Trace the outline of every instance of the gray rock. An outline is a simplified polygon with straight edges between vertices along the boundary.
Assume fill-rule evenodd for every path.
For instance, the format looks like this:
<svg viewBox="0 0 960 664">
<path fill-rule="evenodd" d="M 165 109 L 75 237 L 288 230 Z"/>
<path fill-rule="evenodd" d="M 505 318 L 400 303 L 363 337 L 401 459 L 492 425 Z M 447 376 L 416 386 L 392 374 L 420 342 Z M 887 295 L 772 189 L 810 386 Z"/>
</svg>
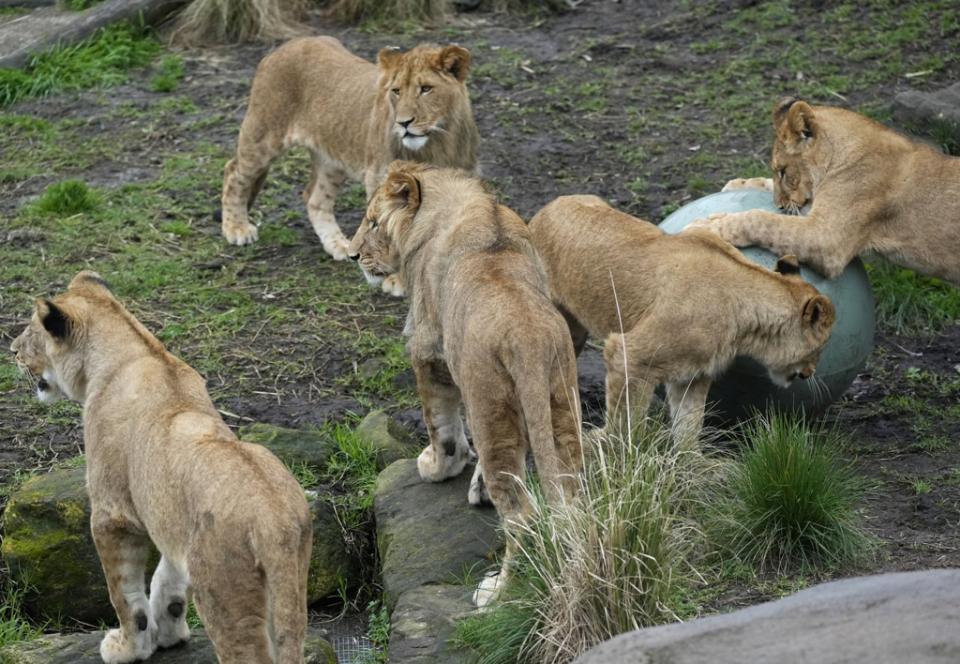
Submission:
<svg viewBox="0 0 960 664">
<path fill-rule="evenodd" d="M 103 664 L 98 651 L 103 632 L 64 635 L 54 634 L 33 641 L 8 645 L 0 649 L 0 664 Z M 148 661 L 152 664 L 218 664 L 212 643 L 202 630 L 194 630 L 188 644 L 165 650 L 158 650 Z M 309 634 L 305 644 L 305 664 L 338 664 L 333 647 L 325 639 L 317 634 Z"/>
<path fill-rule="evenodd" d="M 920 664 L 960 661 L 960 602 L 960 570 L 951 569 L 889 574 L 836 581 L 808 589 L 786 598 L 730 613 L 677 624 L 648 628 L 615 637 L 575 660 L 575 664 L 651 664 L 667 661 L 673 664 L 740 664 L 744 662 L 776 662 L 782 664 L 821 662 L 825 663 Z"/>
<path fill-rule="evenodd" d="M 476 508 L 467 503 L 467 492 L 472 471 L 469 467 L 459 476 L 442 483 L 423 482 L 417 473 L 415 459 L 404 459 L 391 464 L 378 477 L 374 506 L 377 529 L 377 544 L 381 562 L 384 592 L 388 606 L 392 608 L 403 593 L 427 584 L 456 584 L 461 582 L 467 572 L 478 566 L 491 566 L 498 544 L 496 511 L 491 508 Z"/>
<path fill-rule="evenodd" d="M 464 664 L 470 660 L 468 654 L 451 646 L 448 641 L 454 633 L 456 621 L 474 611 L 471 598 L 474 587 L 456 585 L 428 585 L 408 591 L 401 595 L 391 616 L 391 631 L 387 660 L 393 664 Z"/>
<path fill-rule="evenodd" d="M 272 451 L 288 468 L 300 464 L 306 464 L 316 471 L 325 469 L 330 457 L 337 449 L 337 442 L 324 432 L 317 429 L 291 429 L 264 423 L 256 423 L 242 428 L 237 432 L 241 440 L 262 445 Z"/>
<path fill-rule="evenodd" d="M 411 433 L 381 410 L 373 410 L 358 425 L 355 430 L 357 437 L 377 453 L 377 465 L 381 469 L 400 459 L 415 457 L 419 451 L 413 443 Z"/>
<path fill-rule="evenodd" d="M 925 92 L 910 90 L 897 95 L 893 104 L 893 113 L 896 120 L 911 130 L 934 135 L 940 140 L 950 137 L 955 145 L 960 145 L 960 82 L 934 92 Z"/>
</svg>

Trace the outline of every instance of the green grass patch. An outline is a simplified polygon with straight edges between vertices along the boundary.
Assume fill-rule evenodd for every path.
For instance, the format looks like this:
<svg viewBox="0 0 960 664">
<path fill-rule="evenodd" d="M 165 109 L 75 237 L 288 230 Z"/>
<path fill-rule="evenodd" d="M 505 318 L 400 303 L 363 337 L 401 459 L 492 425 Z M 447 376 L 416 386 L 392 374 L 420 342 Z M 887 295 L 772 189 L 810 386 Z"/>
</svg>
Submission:
<svg viewBox="0 0 960 664">
<path fill-rule="evenodd" d="M 66 215 L 71 215 L 94 211 L 100 204 L 100 197 L 81 180 L 72 179 L 49 185 L 33 206 L 38 212 L 47 214 Z"/>
<path fill-rule="evenodd" d="M 73 11 L 83 11 L 103 2 L 103 0 L 57 0 L 57 6 L 61 8 Z"/>
<path fill-rule="evenodd" d="M 845 441 L 836 429 L 805 424 L 801 419 L 775 414 L 769 417 L 758 416 L 742 429 L 743 456 L 734 463 L 711 508 L 705 525 L 712 540 L 722 556 L 756 567 L 760 571 L 805 570 L 857 561 L 871 550 L 873 541 L 863 529 L 857 507 L 865 491 L 865 484 L 839 456 Z"/>
<path fill-rule="evenodd" d="M 20 642 L 33 640 L 42 636 L 42 629 L 33 625 L 23 616 L 21 608 L 23 593 L 23 588 L 14 584 L 8 576 L 5 594 L 0 604 L 0 647 Z"/>
<path fill-rule="evenodd" d="M 884 261 L 867 263 L 867 268 L 876 299 L 876 313 L 878 322 L 883 326 L 899 334 L 906 333 L 935 332 L 960 319 L 960 290 L 935 278 L 922 276 L 909 269 L 898 267 Z"/>
<path fill-rule="evenodd" d="M 352 664 L 387 664 L 387 648 L 391 628 L 390 613 L 386 605 L 379 601 L 375 600 L 369 603 L 367 607 L 368 615 L 368 624 L 367 637 L 372 644 L 373 648 L 353 660 Z"/>
<path fill-rule="evenodd" d="M 156 39 L 145 35 L 143 31 L 126 24 L 117 24 L 103 29 L 87 40 L 73 46 L 61 47 L 33 57 L 24 69 L 0 69 L 0 107 L 8 106 L 22 99 L 45 96 L 55 92 L 78 90 L 102 86 L 114 85 L 127 81 L 127 70 L 149 64 L 163 48 Z"/>
<path fill-rule="evenodd" d="M 159 70 L 151 80 L 151 89 L 155 92 L 160 92 L 164 93 L 171 92 L 175 89 L 184 76 L 184 68 L 182 59 L 176 55 L 168 55 L 161 59 L 159 66 Z"/>
</svg>

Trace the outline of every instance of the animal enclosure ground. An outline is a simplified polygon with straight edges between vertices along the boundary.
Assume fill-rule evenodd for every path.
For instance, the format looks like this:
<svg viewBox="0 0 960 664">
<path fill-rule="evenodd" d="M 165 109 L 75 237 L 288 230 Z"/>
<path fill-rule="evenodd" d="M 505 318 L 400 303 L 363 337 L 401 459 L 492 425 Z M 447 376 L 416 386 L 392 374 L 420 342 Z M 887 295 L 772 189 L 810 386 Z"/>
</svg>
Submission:
<svg viewBox="0 0 960 664">
<path fill-rule="evenodd" d="M 259 243 L 244 248 L 225 245 L 212 212 L 218 207 L 223 166 L 233 149 L 253 72 L 266 46 L 230 47 L 182 53 L 184 78 L 157 91 L 152 82 L 166 67 L 159 58 L 116 87 L 22 101 L 0 112 L 0 343 L 6 349 L 27 319 L 34 297 L 58 292 L 82 267 L 99 271 L 131 310 L 175 352 L 206 376 L 212 396 L 231 426 L 260 421 L 295 427 L 341 421 L 379 406 L 424 434 L 402 337 L 405 303 L 369 289 L 355 265 L 330 261 L 308 224 L 300 192 L 308 181 L 307 155 L 295 152 L 275 163 L 252 216 L 261 226 Z M 380 46 L 456 41 L 470 48 L 474 58 L 469 84 L 481 136 L 480 165 L 505 202 L 526 218 L 559 194 L 593 193 L 642 218 L 658 221 L 686 201 L 717 190 L 731 177 L 766 175 L 771 132 L 770 107 L 781 95 L 798 94 L 818 102 L 845 105 L 889 123 L 892 97 L 908 87 L 933 89 L 960 79 L 960 10 L 953 2 L 621 2 L 590 0 L 564 15 L 462 14 L 444 27 L 400 34 L 374 34 L 312 21 L 317 32 L 339 36 L 350 49 L 372 60 Z M 872 484 L 864 515 L 882 543 L 878 557 L 864 569 L 833 571 L 833 575 L 960 565 L 960 325 L 955 321 L 941 331 L 902 336 L 882 328 L 868 365 L 843 400 L 828 412 L 853 441 L 845 453 Z M 67 403 L 50 408 L 36 402 L 9 358 L 0 364 L 0 482 L 9 486 L 23 473 L 39 471 L 82 452 L 79 409 Z M 91 211 L 60 216 L 33 204 L 48 185 L 70 178 L 82 179 L 95 190 L 97 202 Z M 780 583 L 738 583 L 712 590 L 703 605 L 723 609 L 779 594 L 809 581 L 801 577 Z M 349 236 L 362 217 L 364 190 L 354 185 L 337 201 L 338 219 Z M 596 417 L 603 389 L 594 372 L 582 385 L 586 412 Z M 584 361 L 596 368 L 596 353 Z"/>
</svg>

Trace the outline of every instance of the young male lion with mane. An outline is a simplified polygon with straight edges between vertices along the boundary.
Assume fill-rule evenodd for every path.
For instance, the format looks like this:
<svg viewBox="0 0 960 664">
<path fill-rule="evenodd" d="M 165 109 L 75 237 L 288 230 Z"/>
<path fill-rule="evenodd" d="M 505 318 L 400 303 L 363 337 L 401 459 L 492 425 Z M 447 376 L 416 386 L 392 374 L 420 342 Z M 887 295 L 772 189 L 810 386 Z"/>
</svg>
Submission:
<svg viewBox="0 0 960 664">
<path fill-rule="evenodd" d="M 262 60 L 253 80 L 248 110 L 241 126 L 235 158 L 226 164 L 222 200 L 222 227 L 225 238 L 234 245 L 255 242 L 258 230 L 249 222 L 247 212 L 263 183 L 272 160 L 293 146 L 305 146 L 312 156 L 312 176 L 304 195 L 310 220 L 327 253 L 337 261 L 346 258 L 347 242 L 334 218 L 334 198 L 347 177 L 363 181 L 369 198 L 394 158 L 473 170 L 479 138 L 465 84 L 471 60 L 469 50 L 455 45 L 444 46 L 420 45 L 405 53 L 388 47 L 380 51 L 377 66 L 349 52 L 339 41 L 329 36 L 292 39 Z"/>
<path fill-rule="evenodd" d="M 773 109 L 775 139 L 772 155 L 773 179 L 740 179 L 729 182 L 724 189 L 757 188 L 773 190 L 776 205 L 794 216 L 810 205 L 808 214 L 798 217 L 761 210 L 714 214 L 687 227 L 708 229 L 737 246 L 759 245 L 778 253 L 792 253 L 828 278 L 836 278 L 856 255 L 873 251 L 895 264 L 960 285 L 960 158 L 947 156 L 923 143 L 909 139 L 875 121 L 848 110 L 826 106 L 813 106 L 792 97 L 780 101 Z"/>
<path fill-rule="evenodd" d="M 479 459 L 467 500 L 473 504 L 481 503 L 485 489 L 504 522 L 523 520 L 529 508 L 523 483 L 527 449 L 531 447 L 544 492 L 555 503 L 572 494 L 582 465 L 575 357 L 566 324 L 550 301 L 543 272 L 522 220 L 485 190 L 481 181 L 461 171 L 395 161 L 383 185 L 377 189 L 350 246 L 350 255 L 374 281 L 399 271 L 408 286 L 410 309 L 408 346 L 430 441 L 417 460 L 418 470 L 423 480 L 438 482 L 461 473 L 471 456 L 459 410 L 462 401 Z M 499 579 L 504 579 L 513 554 L 508 545 Z"/>
<path fill-rule="evenodd" d="M 302 664 L 307 615 L 306 588 L 312 538 L 312 518 L 301 488 L 279 460 L 263 447 L 238 441 L 209 399 L 202 376 L 171 354 L 114 297 L 97 274 L 84 271 L 71 280 L 67 292 L 49 300 L 38 300 L 31 322 L 12 345 L 19 366 L 36 381 L 38 398 L 48 402 L 63 396 L 83 403 L 84 438 L 92 533 L 121 628 L 107 631 L 99 650 L 106 664 L 122 664 L 148 658 L 159 647 L 169 647 L 190 638 L 185 612 L 190 592 L 222 664 Z M 146 596 L 144 574 L 152 540 L 162 555 Z"/>
<path fill-rule="evenodd" d="M 589 335 L 605 341 L 604 356 L 607 372 L 606 396 L 608 425 L 623 427 L 628 413 L 646 414 L 656 385 L 664 384 L 677 440 L 694 443 L 702 427 L 706 397 L 712 380 L 730 366 L 737 355 L 748 355 L 767 367 L 772 382 L 785 387 L 797 378 L 810 378 L 836 319 L 832 302 L 801 278 L 795 256 L 781 258 L 775 272 L 748 261 L 735 248 L 705 230 L 669 235 L 654 225 L 620 212 L 594 196 L 563 196 L 546 205 L 530 222 L 530 235 L 546 270 L 553 299 L 567 319 L 578 353 Z M 629 395 L 629 407 L 622 404 Z"/>
</svg>

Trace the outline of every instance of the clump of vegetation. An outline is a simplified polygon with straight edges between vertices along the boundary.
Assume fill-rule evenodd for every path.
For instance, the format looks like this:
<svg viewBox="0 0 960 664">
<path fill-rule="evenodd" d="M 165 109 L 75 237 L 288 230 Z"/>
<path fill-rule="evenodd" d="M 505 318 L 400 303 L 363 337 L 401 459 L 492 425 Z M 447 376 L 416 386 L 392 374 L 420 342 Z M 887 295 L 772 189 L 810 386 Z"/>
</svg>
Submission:
<svg viewBox="0 0 960 664">
<path fill-rule="evenodd" d="M 160 61 L 159 70 L 151 81 L 151 87 L 154 92 L 170 92 L 174 90 L 182 79 L 184 75 L 183 60 L 178 56 L 174 55 L 170 55 L 165 57 Z"/>
<path fill-rule="evenodd" d="M 868 264 L 867 268 L 876 299 L 876 314 L 880 324 L 900 334 L 904 333 L 935 332 L 960 319 L 960 291 L 937 279 L 919 275 L 911 270 L 882 261 Z"/>
<path fill-rule="evenodd" d="M 127 71 L 132 68 L 149 64 L 161 50 L 161 45 L 142 31 L 127 24 L 119 24 L 102 29 L 87 40 L 72 46 L 56 48 L 46 53 L 34 56 L 24 69 L 0 69 L 0 107 L 7 106 L 26 98 L 45 96 L 54 92 L 85 89 L 100 86 L 113 85 L 127 81 Z"/>
<path fill-rule="evenodd" d="M 21 608 L 23 589 L 17 586 L 13 586 L 7 574 L 8 586 L 4 594 L 2 603 L 0 603 L 0 647 L 19 642 L 32 640 L 39 637 L 42 633 L 42 629 L 31 625 L 22 614 Z"/>
<path fill-rule="evenodd" d="M 346 22 L 377 21 L 388 20 L 408 21 L 415 20 L 437 20 L 445 17 L 451 12 L 451 5 L 450 0 L 335 0 L 331 7 L 332 14 L 339 20 Z"/>
<path fill-rule="evenodd" d="M 541 663 L 568 661 L 594 645 L 623 632 L 676 619 L 682 589 L 695 577 L 692 562 L 695 543 L 701 538 L 690 516 L 694 511 L 694 487 L 703 484 L 707 468 L 698 452 L 677 449 L 666 426 L 646 422 L 628 442 L 604 433 L 588 455 L 588 467 L 580 479 L 579 495 L 564 507 L 549 506 L 536 490 L 528 492 L 533 514 L 526 524 L 506 531 L 518 548 L 514 571 L 501 599 L 489 609 L 458 624 L 457 639 L 476 653 L 485 664 L 522 662 Z"/>
<path fill-rule="evenodd" d="M 201 46 L 212 43 L 227 43 L 249 41 L 267 41 L 285 39 L 304 33 L 304 28 L 300 21 L 307 4 L 305 0 L 193 0 L 179 15 L 176 27 L 171 37 L 172 42 L 186 45 Z"/>
<path fill-rule="evenodd" d="M 83 11 L 99 3 L 103 2 L 103 0 L 57 0 L 56 4 L 58 8 L 74 11 Z"/>
<path fill-rule="evenodd" d="M 354 659 L 353 664 L 387 664 L 387 648 L 391 626 L 390 613 L 386 605 L 379 601 L 375 600 L 369 603 L 367 607 L 368 615 L 368 627 L 367 636 L 372 646 L 370 650 Z"/>
<path fill-rule="evenodd" d="M 34 209 L 43 213 L 63 215 L 70 215 L 93 211 L 99 206 L 100 197 L 81 180 L 71 179 L 49 185 L 44 192 L 34 204 Z"/>
<path fill-rule="evenodd" d="M 758 416 L 744 427 L 742 433 L 743 455 L 730 468 L 711 505 L 706 523 L 710 537 L 722 556 L 754 567 L 760 571 L 806 570 L 819 566 L 831 566 L 858 560 L 872 549 L 873 539 L 863 530 L 856 506 L 866 487 L 839 453 L 844 443 L 838 430 L 822 425 L 811 428 L 802 419 L 774 413 L 770 417 Z"/>
</svg>

